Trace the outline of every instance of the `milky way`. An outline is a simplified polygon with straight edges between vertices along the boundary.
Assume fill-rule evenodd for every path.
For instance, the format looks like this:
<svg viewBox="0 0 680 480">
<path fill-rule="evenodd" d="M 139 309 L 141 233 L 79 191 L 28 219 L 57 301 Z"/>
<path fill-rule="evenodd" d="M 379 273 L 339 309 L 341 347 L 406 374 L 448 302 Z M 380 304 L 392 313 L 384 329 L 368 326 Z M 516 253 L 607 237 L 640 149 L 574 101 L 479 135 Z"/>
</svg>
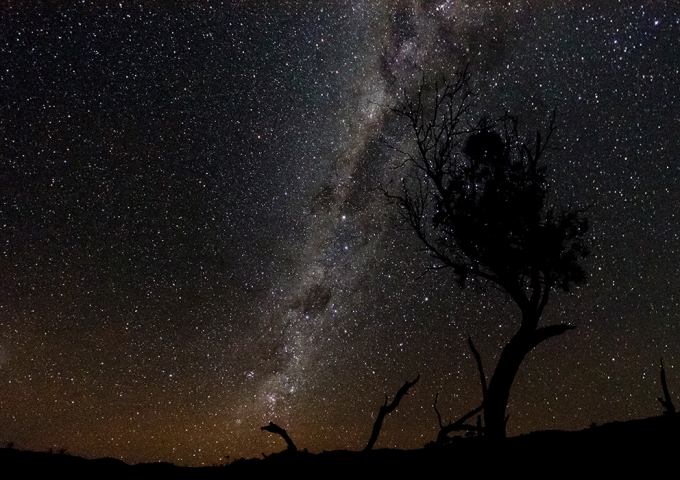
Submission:
<svg viewBox="0 0 680 480">
<path fill-rule="evenodd" d="M 489 372 L 517 325 L 516 306 L 495 289 L 459 289 L 446 271 L 420 276 L 431 262 L 410 233 L 400 230 L 377 186 L 399 178 L 401 158 L 393 146 L 408 148 L 409 131 L 388 109 L 413 92 L 422 78 L 441 80 L 468 64 L 480 115 L 520 114 L 527 133 L 543 127 L 552 110 L 558 111 L 558 130 L 550 157 L 551 201 L 562 205 L 589 204 L 592 229 L 589 285 L 552 297 L 542 322 L 577 324 L 577 330 L 540 346 L 522 365 L 510 398 L 508 432 L 513 435 L 539 429 L 580 429 L 592 424 L 659 414 L 658 360 L 663 355 L 672 394 L 680 391 L 679 359 L 678 238 L 680 119 L 678 115 L 680 14 L 676 2 L 401 1 L 369 2 L 196 2 L 187 6 L 117 2 L 3 5 L 0 23 L 2 151 L 0 345 L 0 441 L 35 450 L 55 448 L 90 457 L 115 456 L 130 462 L 162 460 L 197 466 L 282 450 L 282 441 L 258 429 L 271 420 L 286 428 L 301 449 L 363 448 L 379 403 L 420 372 L 422 380 L 385 423 L 378 447 L 418 448 L 437 436 L 433 397 L 446 420 L 477 406 L 481 393 L 465 339 L 472 335 Z"/>
<path fill-rule="evenodd" d="M 391 2 L 387 5 L 371 2 L 367 5 L 353 5 L 347 21 L 356 28 L 352 33 L 360 38 L 358 50 L 351 53 L 351 60 L 360 57 L 357 70 L 346 75 L 348 92 L 341 92 L 344 113 L 331 123 L 333 152 L 322 160 L 326 174 L 321 192 L 312 201 L 309 211 L 308 243 L 303 247 L 295 277 L 287 287 L 293 290 L 288 300 L 289 309 L 282 314 L 276 310 L 273 321 L 280 344 L 274 351 L 278 365 L 263 383 L 260 396 L 271 407 L 270 414 L 277 413 L 277 401 L 296 393 L 296 388 L 307 381 L 318 382 L 317 376 L 326 374 L 317 364 L 328 340 L 339 332 L 346 334 L 354 329 L 346 303 L 360 305 L 367 300 L 361 298 L 361 285 L 372 280 L 380 245 L 392 232 L 383 220 L 385 201 L 374 189 L 393 175 L 390 170 L 396 168 L 400 160 L 393 152 L 384 152 L 380 141 L 389 121 L 389 107 L 401 100 L 400 94 L 413 88 L 422 77 L 425 66 L 436 64 L 436 74 L 452 73 L 465 65 L 465 54 L 456 55 L 455 48 L 437 48 L 440 30 L 446 28 L 446 42 L 468 52 L 470 48 L 465 46 L 468 36 L 458 25 L 469 25 L 473 17 L 483 27 L 484 10 L 478 7 L 456 8 L 449 3 L 427 6 L 405 2 Z M 338 41 L 337 35 L 331 34 L 329 41 Z M 443 51 L 450 57 L 441 59 Z"/>
</svg>

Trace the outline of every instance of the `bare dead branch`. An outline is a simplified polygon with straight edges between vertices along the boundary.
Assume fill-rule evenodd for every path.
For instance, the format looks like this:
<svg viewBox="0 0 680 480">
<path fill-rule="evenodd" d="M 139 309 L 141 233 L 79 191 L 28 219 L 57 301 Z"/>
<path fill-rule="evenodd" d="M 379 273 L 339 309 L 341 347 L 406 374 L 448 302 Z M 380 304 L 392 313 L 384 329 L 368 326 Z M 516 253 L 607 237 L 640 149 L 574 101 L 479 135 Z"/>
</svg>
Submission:
<svg viewBox="0 0 680 480">
<path fill-rule="evenodd" d="M 447 436 L 454 431 L 474 431 L 481 435 L 483 428 L 479 424 L 475 426 L 464 423 L 472 417 L 480 412 L 484 407 L 483 403 L 478 407 L 462 416 L 461 418 L 454 422 L 444 426 L 441 421 L 441 417 L 439 415 L 440 429 L 436 442 L 438 444 L 446 444 L 451 439 Z"/>
<path fill-rule="evenodd" d="M 479 374 L 482 387 L 483 401 L 478 407 L 464 415 L 458 420 L 447 425 L 443 424 L 442 419 L 437 407 L 438 391 L 435 398 L 434 407 L 437 416 L 440 429 L 436 443 L 440 445 L 449 441 L 448 434 L 455 431 L 473 431 L 480 435 L 484 432 L 481 423 L 481 417 L 478 417 L 477 425 L 474 426 L 464 423 L 469 419 L 481 411 L 484 407 L 484 400 L 487 394 L 487 385 L 480 354 L 476 349 L 470 337 L 468 337 L 468 344 L 475 358 Z"/>
<path fill-rule="evenodd" d="M 297 448 L 292 440 L 285 430 L 274 423 L 270 421 L 269 425 L 261 427 L 261 430 L 265 431 L 265 430 L 275 434 L 279 435 L 283 438 L 286 443 L 289 450 L 297 451 Z"/>
<path fill-rule="evenodd" d="M 575 329 L 577 327 L 573 326 L 564 324 L 559 324 L 557 325 L 552 325 L 536 329 L 533 335 L 533 344 L 532 348 L 537 345 L 546 340 L 554 336 L 561 335 L 567 331 Z"/>
<path fill-rule="evenodd" d="M 371 436 L 364 450 L 365 451 L 371 450 L 376 442 L 386 415 L 390 413 L 396 409 L 404 395 L 408 394 L 409 389 L 413 387 L 418 381 L 420 377 L 420 373 L 413 382 L 409 382 L 407 381 L 398 391 L 393 401 L 388 406 L 388 397 L 386 396 L 384 405 L 381 406 L 379 410 L 378 415 L 374 424 Z"/>
<path fill-rule="evenodd" d="M 661 404 L 665 410 L 664 411 L 664 415 L 672 415 L 676 413 L 676 409 L 672 401 L 667 385 L 665 371 L 663 366 L 663 362 L 662 358 L 660 359 L 661 371 L 660 375 L 662 387 L 665 398 L 659 397 L 658 400 Z"/>
<path fill-rule="evenodd" d="M 437 408 L 438 394 L 440 392 L 437 392 L 435 398 L 433 405 L 433 407 L 437 416 L 440 429 L 440 430 L 444 428 L 444 424 L 443 424 L 441 415 Z"/>
<path fill-rule="evenodd" d="M 469 346 L 475 358 L 479 373 L 482 387 L 483 399 L 485 399 L 487 394 L 487 386 L 486 377 L 483 368 L 481 358 L 472 341 L 471 337 L 469 335 L 468 342 Z"/>
</svg>

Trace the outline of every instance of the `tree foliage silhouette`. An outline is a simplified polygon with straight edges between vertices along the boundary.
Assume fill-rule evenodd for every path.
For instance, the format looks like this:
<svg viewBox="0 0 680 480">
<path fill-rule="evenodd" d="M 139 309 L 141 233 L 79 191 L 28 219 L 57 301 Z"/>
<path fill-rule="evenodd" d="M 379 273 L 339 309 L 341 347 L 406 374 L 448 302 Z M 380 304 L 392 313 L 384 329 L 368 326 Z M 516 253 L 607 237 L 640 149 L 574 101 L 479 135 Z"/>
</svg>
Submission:
<svg viewBox="0 0 680 480">
<path fill-rule="evenodd" d="M 486 118 L 472 123 L 472 93 L 469 73 L 465 70 L 452 81 L 429 85 L 423 78 L 416 95 L 406 96 L 392 111 L 407 122 L 413 137 L 412 147 L 395 147 L 405 158 L 400 186 L 390 185 L 382 189 L 389 200 L 395 204 L 403 222 L 414 232 L 424 248 L 435 261 L 432 270 L 449 269 L 455 275 L 460 289 L 472 282 L 498 287 L 509 295 L 521 312 L 520 327 L 503 349 L 488 386 L 483 378 L 484 435 L 497 438 L 505 436 L 506 409 L 511 387 L 519 368 L 527 353 L 540 343 L 576 327 L 564 324 L 539 327 L 539 321 L 553 289 L 568 291 L 572 285 L 585 282 L 586 274 L 579 261 L 589 253 L 584 239 L 589 226 L 583 209 L 559 210 L 548 204 L 549 184 L 544 163 L 550 140 L 555 130 L 555 114 L 551 117 L 546 134 L 537 133 L 529 139 L 520 134 L 518 118 L 507 114 L 493 122 Z"/>
</svg>

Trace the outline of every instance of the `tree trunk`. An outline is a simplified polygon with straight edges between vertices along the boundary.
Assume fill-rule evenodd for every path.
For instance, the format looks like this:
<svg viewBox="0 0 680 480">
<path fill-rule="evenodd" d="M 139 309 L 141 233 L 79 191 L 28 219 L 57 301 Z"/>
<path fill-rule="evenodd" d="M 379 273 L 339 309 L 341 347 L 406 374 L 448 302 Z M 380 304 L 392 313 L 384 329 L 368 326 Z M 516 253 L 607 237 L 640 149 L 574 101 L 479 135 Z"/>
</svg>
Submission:
<svg viewBox="0 0 680 480">
<path fill-rule="evenodd" d="M 533 348 L 545 340 L 575 328 L 572 326 L 560 324 L 539 328 L 535 328 L 538 319 L 531 315 L 524 315 L 521 328 L 503 349 L 495 370 L 488 387 L 484 401 L 484 414 L 485 426 L 484 433 L 488 438 L 497 439 L 506 437 L 506 410 L 511 388 L 519 368 L 525 357 Z"/>
<path fill-rule="evenodd" d="M 484 414 L 485 428 L 484 433 L 486 437 L 491 439 L 506 438 L 506 409 L 512 384 L 523 360 L 532 347 L 527 337 L 534 332 L 525 332 L 520 329 L 505 347 L 502 352 L 486 393 L 484 400 Z"/>
</svg>

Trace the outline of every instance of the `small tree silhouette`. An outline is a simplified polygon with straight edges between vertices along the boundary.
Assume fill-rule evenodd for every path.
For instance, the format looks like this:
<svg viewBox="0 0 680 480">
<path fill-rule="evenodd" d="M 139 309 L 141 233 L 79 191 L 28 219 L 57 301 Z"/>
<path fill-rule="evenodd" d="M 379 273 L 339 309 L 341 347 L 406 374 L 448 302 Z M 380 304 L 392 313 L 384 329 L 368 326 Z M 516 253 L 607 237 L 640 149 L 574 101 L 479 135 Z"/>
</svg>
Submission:
<svg viewBox="0 0 680 480">
<path fill-rule="evenodd" d="M 485 118 L 475 123 L 470 121 L 473 94 L 469 86 L 470 74 L 465 70 L 452 81 L 433 85 L 423 81 L 414 97 L 407 97 L 391 111 L 407 122 L 413 135 L 413 149 L 396 148 L 405 158 L 404 175 L 399 186 L 389 185 L 382 188 L 384 194 L 396 207 L 402 220 L 414 233 L 436 264 L 429 269 L 436 270 L 448 268 L 456 277 L 461 289 L 472 281 L 496 287 L 503 291 L 515 302 L 521 313 L 520 327 L 504 348 L 488 385 L 483 377 L 484 434 L 493 438 L 506 437 L 506 408 L 512 384 L 524 358 L 537 344 L 576 327 L 564 324 L 539 327 L 539 321 L 553 289 L 568 291 L 571 285 L 585 282 L 586 274 L 579 261 L 589 253 L 584 242 L 588 226 L 583 209 L 559 211 L 546 205 L 549 186 L 542 163 L 555 127 L 555 114 L 551 117 L 545 137 L 539 132 L 531 139 L 526 139 L 519 133 L 519 118 L 506 115 L 494 123 Z"/>
</svg>

